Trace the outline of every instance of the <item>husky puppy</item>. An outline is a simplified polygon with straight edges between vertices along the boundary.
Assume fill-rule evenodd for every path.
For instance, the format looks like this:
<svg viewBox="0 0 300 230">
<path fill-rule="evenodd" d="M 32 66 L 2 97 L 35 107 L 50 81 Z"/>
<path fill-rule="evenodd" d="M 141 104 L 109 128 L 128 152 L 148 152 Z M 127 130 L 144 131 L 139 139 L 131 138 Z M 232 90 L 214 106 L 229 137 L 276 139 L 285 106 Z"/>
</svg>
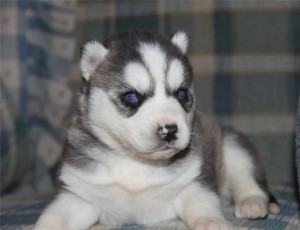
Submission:
<svg viewBox="0 0 300 230">
<path fill-rule="evenodd" d="M 86 229 L 98 222 L 105 225 L 147 224 L 179 218 L 185 222 L 189 229 L 229 230 L 233 228 L 222 216 L 220 202 L 233 200 L 235 207 L 235 216 L 239 218 L 248 218 L 252 219 L 265 217 L 269 213 L 275 213 L 280 210 L 268 189 L 264 172 L 258 160 L 255 149 L 243 135 L 229 128 L 222 128 L 203 114 L 195 113 L 195 101 L 193 89 L 193 75 L 191 66 L 186 55 L 188 39 L 184 32 L 178 31 L 170 39 L 155 32 L 143 31 L 130 31 L 109 38 L 102 43 L 91 41 L 84 45 L 80 66 L 84 83 L 78 96 L 77 110 L 68 129 L 63 153 L 64 159 L 59 178 L 62 185 L 57 195 L 40 217 L 35 227 L 36 230 L 65 230 Z"/>
</svg>

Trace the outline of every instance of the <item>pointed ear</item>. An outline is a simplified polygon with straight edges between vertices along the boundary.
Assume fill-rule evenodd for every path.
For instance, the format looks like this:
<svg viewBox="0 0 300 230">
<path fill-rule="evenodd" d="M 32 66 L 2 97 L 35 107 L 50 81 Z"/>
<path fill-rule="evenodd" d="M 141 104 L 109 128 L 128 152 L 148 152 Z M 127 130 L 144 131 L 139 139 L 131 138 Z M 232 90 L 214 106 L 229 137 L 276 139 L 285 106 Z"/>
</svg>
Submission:
<svg viewBox="0 0 300 230">
<path fill-rule="evenodd" d="M 80 66 L 83 78 L 88 81 L 90 77 L 95 71 L 97 67 L 101 62 L 104 58 L 108 52 L 108 50 L 100 43 L 96 41 L 90 41 L 85 44 L 82 49 L 82 53 L 80 62 Z"/>
<path fill-rule="evenodd" d="M 188 37 L 186 33 L 184 31 L 180 30 L 178 31 L 173 35 L 172 35 L 171 39 L 172 43 L 176 46 L 181 50 L 183 54 L 186 54 L 188 46 Z"/>
</svg>

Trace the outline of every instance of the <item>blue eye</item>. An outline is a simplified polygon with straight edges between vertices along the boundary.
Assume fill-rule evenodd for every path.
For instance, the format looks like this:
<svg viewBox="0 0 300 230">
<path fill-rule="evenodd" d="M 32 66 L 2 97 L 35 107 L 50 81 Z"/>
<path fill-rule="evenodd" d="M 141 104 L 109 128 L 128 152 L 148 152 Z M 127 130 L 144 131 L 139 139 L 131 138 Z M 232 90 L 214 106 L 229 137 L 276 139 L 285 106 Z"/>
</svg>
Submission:
<svg viewBox="0 0 300 230">
<path fill-rule="evenodd" d="M 139 100 L 139 95 L 138 97 L 137 93 L 133 92 L 129 92 L 129 93 L 124 94 L 123 99 L 126 104 L 130 106 L 136 106 L 138 105 L 140 101 Z"/>
<path fill-rule="evenodd" d="M 187 91 L 183 89 L 179 89 L 177 92 L 177 99 L 180 101 L 186 101 L 188 98 Z"/>
</svg>

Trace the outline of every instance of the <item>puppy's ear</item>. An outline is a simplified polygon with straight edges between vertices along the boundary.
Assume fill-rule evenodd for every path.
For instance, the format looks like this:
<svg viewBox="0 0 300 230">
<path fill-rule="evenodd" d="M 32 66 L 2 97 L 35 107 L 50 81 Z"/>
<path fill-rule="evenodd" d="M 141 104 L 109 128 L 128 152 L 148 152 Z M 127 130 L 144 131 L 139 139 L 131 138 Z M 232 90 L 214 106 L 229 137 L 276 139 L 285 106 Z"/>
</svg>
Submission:
<svg viewBox="0 0 300 230">
<path fill-rule="evenodd" d="M 97 41 L 88 41 L 82 48 L 81 60 L 80 61 L 80 66 L 83 78 L 88 81 L 93 73 L 94 73 L 99 64 L 101 63 L 108 52 L 108 51 L 102 44 Z"/>
<path fill-rule="evenodd" d="M 179 48 L 183 54 L 186 54 L 188 46 L 188 37 L 186 33 L 184 31 L 180 30 L 178 31 L 174 34 L 171 36 L 171 40 L 173 44 Z"/>
</svg>

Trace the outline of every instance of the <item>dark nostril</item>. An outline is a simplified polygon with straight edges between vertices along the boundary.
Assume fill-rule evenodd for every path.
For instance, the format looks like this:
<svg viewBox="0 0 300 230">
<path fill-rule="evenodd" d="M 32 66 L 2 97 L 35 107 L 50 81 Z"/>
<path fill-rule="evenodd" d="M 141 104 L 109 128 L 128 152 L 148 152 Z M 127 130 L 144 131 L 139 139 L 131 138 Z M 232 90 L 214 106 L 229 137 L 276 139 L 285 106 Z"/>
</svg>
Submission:
<svg viewBox="0 0 300 230">
<path fill-rule="evenodd" d="M 167 128 L 168 134 L 173 135 L 176 133 L 177 133 L 178 129 L 178 128 L 176 124 L 168 124 L 170 125 L 165 125 L 166 130 Z"/>
<path fill-rule="evenodd" d="M 177 138 L 175 134 L 177 133 L 178 129 L 178 128 L 176 124 L 168 124 L 164 126 L 159 126 L 158 129 L 158 133 L 159 135 L 162 140 L 170 142 L 170 141 L 178 139 Z"/>
</svg>

